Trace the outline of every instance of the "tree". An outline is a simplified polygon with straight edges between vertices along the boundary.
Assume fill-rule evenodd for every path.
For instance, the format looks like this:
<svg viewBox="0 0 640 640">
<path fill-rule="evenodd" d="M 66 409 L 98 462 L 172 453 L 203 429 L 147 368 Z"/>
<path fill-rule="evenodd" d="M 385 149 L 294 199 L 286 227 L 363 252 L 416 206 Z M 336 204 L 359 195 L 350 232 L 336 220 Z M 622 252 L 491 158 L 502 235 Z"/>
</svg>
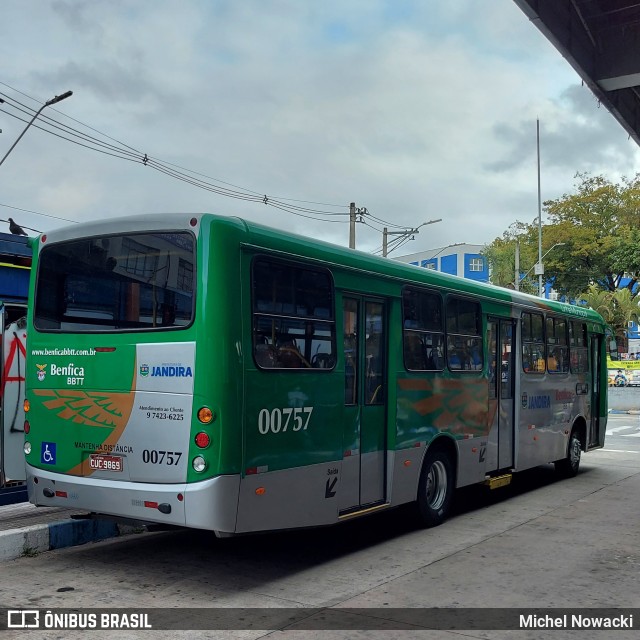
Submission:
<svg viewBox="0 0 640 640">
<path fill-rule="evenodd" d="M 581 181 L 577 186 L 577 193 L 545 202 L 545 208 L 551 223 L 545 226 L 545 234 L 549 241 L 566 243 L 562 252 L 554 253 L 545 268 L 547 277 L 553 278 L 554 289 L 571 297 L 586 289 L 593 283 L 605 290 L 613 292 L 620 288 L 625 273 L 631 277 L 625 285 L 633 298 L 637 294 L 636 285 L 640 276 L 640 233 L 638 229 L 640 221 L 640 174 L 630 180 L 623 177 L 622 184 L 613 184 L 601 176 L 591 177 L 586 174 L 578 174 Z"/>
<path fill-rule="evenodd" d="M 611 329 L 612 333 L 615 337 L 618 346 L 618 350 L 623 352 L 628 351 L 626 335 L 627 327 L 630 321 L 638 322 L 640 315 L 640 309 L 638 305 L 638 301 L 633 299 L 631 292 L 626 288 L 610 291 L 605 291 L 593 283 L 586 292 L 580 294 L 579 299 L 584 300 L 589 306 L 600 314 Z"/>
<path fill-rule="evenodd" d="M 518 290 L 533 294 L 538 294 L 538 280 L 534 273 L 534 266 L 538 261 L 538 233 L 537 220 L 529 224 L 518 221 L 512 224 L 501 238 L 497 238 L 483 249 L 482 253 L 487 259 L 491 272 L 491 283 L 515 289 L 516 244 L 519 254 L 519 275 Z M 543 252 L 551 248 L 544 243 Z"/>
<path fill-rule="evenodd" d="M 577 174 L 576 192 L 543 203 L 549 222 L 543 225 L 543 254 L 556 244 L 560 244 L 544 260 L 545 279 L 553 282 L 554 289 L 569 298 L 577 298 L 582 291 L 587 291 L 592 283 L 603 290 L 613 292 L 621 286 L 625 273 L 630 279 L 624 283 L 632 299 L 637 294 L 640 275 L 640 174 L 631 179 L 623 178 L 620 184 L 614 184 L 602 176 L 593 177 L 586 174 Z M 504 286 L 515 279 L 509 276 L 505 265 L 510 264 L 513 273 L 516 238 L 520 242 L 522 275 L 538 261 L 538 219 L 529 224 L 519 222 L 485 248 L 484 253 L 492 270 L 492 282 Z M 522 290 L 536 282 L 532 270 L 523 281 Z"/>
</svg>

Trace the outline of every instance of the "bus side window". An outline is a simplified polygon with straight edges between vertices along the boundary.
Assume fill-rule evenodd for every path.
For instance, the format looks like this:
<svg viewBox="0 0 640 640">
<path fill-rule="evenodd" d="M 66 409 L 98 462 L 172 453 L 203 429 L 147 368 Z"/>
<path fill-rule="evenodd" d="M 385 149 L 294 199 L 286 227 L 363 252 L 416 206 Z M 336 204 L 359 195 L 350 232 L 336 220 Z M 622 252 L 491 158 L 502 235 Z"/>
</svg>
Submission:
<svg viewBox="0 0 640 640">
<path fill-rule="evenodd" d="M 365 305 L 365 325 L 367 329 L 367 337 L 365 341 L 365 404 L 384 404 L 386 398 L 384 373 L 385 359 L 385 340 L 383 307 L 381 303 L 367 301 Z"/>
<path fill-rule="evenodd" d="M 586 373 L 589 369 L 589 362 L 587 344 L 588 346 L 587 337 L 586 324 L 577 321 L 569 322 L 570 342 L 570 368 L 572 373 Z"/>
<path fill-rule="evenodd" d="M 522 365 L 524 373 L 545 373 L 545 362 L 544 322 L 542 314 L 523 312 L 521 319 L 522 355 Z"/>
<path fill-rule="evenodd" d="M 336 342 L 333 303 L 334 298 L 332 277 L 328 270 L 287 261 L 257 256 L 252 265 L 253 356 L 258 368 L 269 370 L 285 369 L 289 370 L 332 369 L 335 365 L 335 346 Z"/>
<path fill-rule="evenodd" d="M 447 364 L 449 369 L 453 371 L 482 371 L 484 364 L 483 357 L 482 318 L 480 305 L 476 302 L 466 299 L 451 296 L 447 301 L 446 308 L 447 352 Z"/>
<path fill-rule="evenodd" d="M 356 329 L 358 320 L 358 309 L 357 302 L 351 299 L 344 300 L 344 328 L 343 343 L 345 362 L 345 405 L 354 405 L 357 401 L 357 385 L 358 383 L 356 366 L 358 357 Z"/>
<path fill-rule="evenodd" d="M 442 320 L 442 301 L 440 295 L 434 292 L 407 287 L 403 291 L 403 351 L 405 368 L 410 371 L 433 371 L 442 369 L 444 361 L 443 357 L 444 343 Z"/>
<path fill-rule="evenodd" d="M 563 318 L 547 317 L 546 322 L 546 337 L 548 358 L 547 359 L 547 370 L 551 373 L 557 374 L 568 372 L 568 350 L 567 321 Z"/>
</svg>

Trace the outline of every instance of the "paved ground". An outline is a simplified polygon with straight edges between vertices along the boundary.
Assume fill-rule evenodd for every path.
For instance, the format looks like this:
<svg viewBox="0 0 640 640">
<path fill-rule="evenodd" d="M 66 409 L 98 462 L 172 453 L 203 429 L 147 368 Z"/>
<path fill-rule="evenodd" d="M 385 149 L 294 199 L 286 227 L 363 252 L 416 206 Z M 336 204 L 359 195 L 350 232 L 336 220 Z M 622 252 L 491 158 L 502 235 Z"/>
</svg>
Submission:
<svg viewBox="0 0 640 640">
<path fill-rule="evenodd" d="M 9 607 L 53 608 L 131 607 L 159 612 L 180 611 L 187 629 L 194 609 L 211 607 L 320 608 L 319 617 L 346 608 L 358 608 L 367 617 L 386 616 L 392 623 L 397 609 L 430 607 L 490 609 L 607 607 L 640 608 L 640 470 L 638 453 L 620 449 L 589 454 L 577 478 L 557 482 L 550 467 L 522 474 L 514 486 L 491 493 L 472 489 L 460 492 L 454 515 L 442 526 L 429 530 L 416 529 L 398 514 L 386 514 L 332 528 L 216 540 L 208 532 L 178 531 L 127 536 L 3 562 L 0 601 Z M 310 621 L 274 632 L 252 631 L 129 632 L 115 637 L 261 638 L 267 635 L 296 639 L 373 638 L 504 639 L 515 637 L 513 631 L 399 631 L 396 624 L 386 631 L 302 630 Z M 517 638 L 572 638 L 576 632 L 534 629 L 517 632 Z M 86 637 L 86 632 L 41 633 L 32 637 L 78 639 Z M 609 638 L 605 631 L 580 630 L 580 640 Z M 615 640 L 637 639 L 637 632 L 619 631 Z M 6 640 L 25 637 L 19 631 L 2 633 Z M 359 621 L 362 629 L 371 620 Z"/>
<path fill-rule="evenodd" d="M 131 529 L 107 520 L 93 520 L 85 518 L 87 512 L 54 507 L 36 507 L 30 503 L 24 502 L 0 507 L 0 561 L 12 560 L 19 557 L 110 538 L 128 533 Z"/>
<path fill-rule="evenodd" d="M 38 525 L 42 525 L 69 519 L 74 515 L 81 514 L 85 512 L 55 507 L 36 507 L 30 503 L 26 502 L 19 503 L 0 507 L 0 531 L 6 531 Z"/>
<path fill-rule="evenodd" d="M 611 632 L 588 629 L 579 631 L 529 629 L 516 632 L 475 630 L 399 631 L 397 616 L 417 608 L 431 607 L 514 610 L 536 608 L 548 611 L 560 607 L 573 611 L 597 607 L 633 609 L 640 613 L 640 416 L 612 418 L 606 449 L 585 455 L 578 478 L 558 481 L 550 465 L 519 475 L 511 486 L 491 493 L 475 487 L 458 492 L 454 514 L 443 526 L 428 530 L 417 529 L 395 512 L 324 529 L 217 540 L 208 532 L 178 531 L 127 536 L 2 562 L 0 603 L 11 608 L 139 608 L 174 617 L 185 631 L 121 632 L 113 638 L 261 638 L 266 636 L 299 639 L 375 638 L 484 639 L 534 638 L 600 640 L 611 637 Z M 281 631 L 204 631 L 193 626 L 199 608 L 205 618 L 211 607 L 236 608 L 235 615 L 242 616 L 242 607 L 321 609 L 300 625 L 266 627 Z M 353 630 L 303 630 L 320 616 L 333 615 L 347 608 L 357 608 L 364 617 Z M 32 633 L 29 638 L 85 639 L 86 632 Z M 383 616 L 392 627 L 384 631 L 363 631 L 372 619 Z M 637 631 L 619 631 L 613 636 L 618 640 L 637 639 Z M 24 638 L 23 631 L 3 632 L 3 639 Z"/>
</svg>

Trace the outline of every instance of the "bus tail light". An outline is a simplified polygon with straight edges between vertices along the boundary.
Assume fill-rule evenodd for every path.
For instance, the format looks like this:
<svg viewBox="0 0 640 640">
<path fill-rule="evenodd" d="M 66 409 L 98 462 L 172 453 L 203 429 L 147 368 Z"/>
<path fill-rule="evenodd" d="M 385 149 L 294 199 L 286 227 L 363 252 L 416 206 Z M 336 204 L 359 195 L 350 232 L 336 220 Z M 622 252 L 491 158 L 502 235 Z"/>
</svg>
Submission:
<svg viewBox="0 0 640 640">
<path fill-rule="evenodd" d="M 28 399 L 26 397 L 23 402 L 23 409 L 25 413 L 28 413 L 30 409 L 30 403 Z"/>
<path fill-rule="evenodd" d="M 28 435 L 30 431 L 30 424 L 28 420 L 26 420 L 25 419 L 23 429 L 24 427 L 24 433 Z"/>
<path fill-rule="evenodd" d="M 214 417 L 213 411 L 207 407 L 202 407 L 197 411 L 197 416 L 199 421 L 204 424 L 208 424 L 213 421 Z"/>
<path fill-rule="evenodd" d="M 29 455 L 30 454 L 32 449 L 31 444 L 29 441 L 25 441 L 23 448 L 25 455 Z"/>
<path fill-rule="evenodd" d="M 208 434 L 204 432 L 199 432 L 195 437 L 195 442 L 198 447 L 203 449 L 209 446 L 210 442 L 210 438 Z"/>
</svg>

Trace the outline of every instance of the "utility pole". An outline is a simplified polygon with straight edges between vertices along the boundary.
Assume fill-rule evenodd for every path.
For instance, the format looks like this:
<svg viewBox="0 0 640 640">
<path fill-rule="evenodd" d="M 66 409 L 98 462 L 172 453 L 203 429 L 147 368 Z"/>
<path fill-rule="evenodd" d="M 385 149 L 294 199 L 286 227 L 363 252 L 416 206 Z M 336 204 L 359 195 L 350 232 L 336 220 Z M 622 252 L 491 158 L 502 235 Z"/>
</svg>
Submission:
<svg viewBox="0 0 640 640">
<path fill-rule="evenodd" d="M 355 204 L 353 201 L 350 205 L 350 216 L 349 239 L 349 249 L 355 249 L 355 235 L 356 213 L 356 209 Z"/>
<path fill-rule="evenodd" d="M 544 297 L 543 278 L 544 269 L 542 259 L 543 261 L 542 250 L 542 232 L 541 209 L 541 192 L 540 169 L 540 151 L 539 118 L 536 122 L 537 144 L 537 181 L 538 203 L 538 254 L 539 258 L 537 271 L 539 278 L 539 297 Z"/>
<path fill-rule="evenodd" d="M 0 162 L 1 166 L 8 156 L 15 147 L 31 125 L 36 119 L 45 107 L 55 104 L 71 96 L 73 92 L 72 91 L 68 91 L 58 96 L 56 96 L 42 105 L 10 148 L 4 156 Z"/>
<path fill-rule="evenodd" d="M 520 272 L 519 274 L 520 268 L 520 244 L 518 236 L 516 239 L 515 252 L 515 268 L 514 289 L 519 292 Z"/>
</svg>

